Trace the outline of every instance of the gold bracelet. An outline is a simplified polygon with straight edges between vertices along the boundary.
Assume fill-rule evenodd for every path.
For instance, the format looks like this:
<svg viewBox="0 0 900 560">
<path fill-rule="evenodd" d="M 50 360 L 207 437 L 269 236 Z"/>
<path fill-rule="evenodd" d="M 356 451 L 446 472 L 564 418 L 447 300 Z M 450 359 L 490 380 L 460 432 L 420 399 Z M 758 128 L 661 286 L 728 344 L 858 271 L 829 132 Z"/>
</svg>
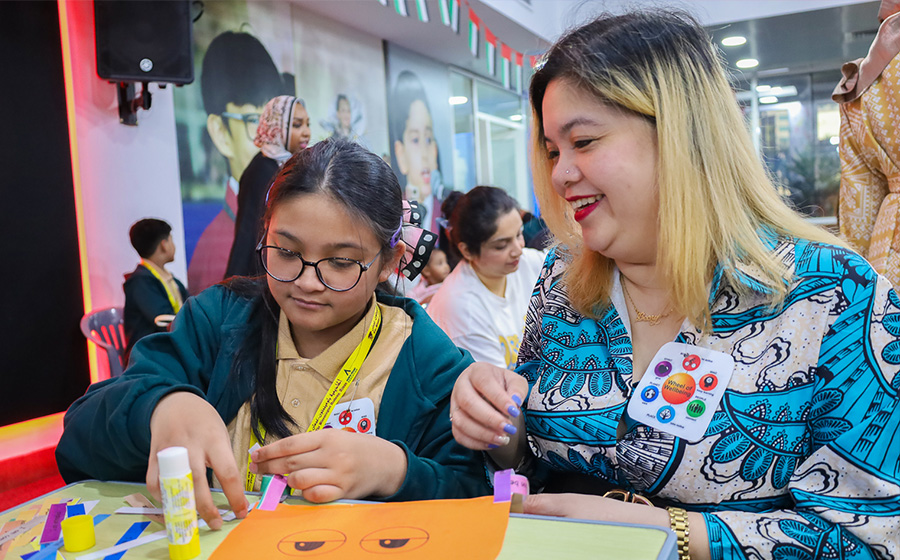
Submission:
<svg viewBox="0 0 900 560">
<path fill-rule="evenodd" d="M 689 521 L 687 511 L 681 508 L 673 507 L 668 507 L 667 510 L 669 515 L 670 525 L 671 529 L 676 533 L 677 542 L 678 556 L 679 560 L 690 560 L 689 543 Z"/>
</svg>

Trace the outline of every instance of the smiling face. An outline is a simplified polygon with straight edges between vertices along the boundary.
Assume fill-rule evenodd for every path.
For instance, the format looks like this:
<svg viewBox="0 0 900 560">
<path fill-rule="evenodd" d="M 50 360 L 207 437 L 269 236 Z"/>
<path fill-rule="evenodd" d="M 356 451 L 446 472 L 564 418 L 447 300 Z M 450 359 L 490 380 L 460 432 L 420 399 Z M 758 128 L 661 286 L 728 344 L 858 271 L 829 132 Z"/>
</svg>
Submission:
<svg viewBox="0 0 900 560">
<path fill-rule="evenodd" d="M 522 230 L 523 224 L 518 210 L 513 210 L 497 218 L 497 230 L 489 239 L 482 243 L 479 255 L 475 255 L 467 248 L 465 243 L 460 243 L 460 251 L 464 257 L 481 276 L 488 278 L 501 278 L 516 271 L 518 267 L 523 248 L 525 244 Z"/>
<path fill-rule="evenodd" d="M 289 131 L 290 135 L 288 146 L 289 151 L 293 154 L 307 147 L 311 136 L 310 123 L 310 119 L 306 108 L 299 102 L 295 104 Z"/>
<path fill-rule="evenodd" d="M 588 248 L 614 260 L 631 263 L 650 263 L 655 261 L 658 235 L 658 197 L 657 164 L 658 151 L 655 126 L 646 119 L 600 101 L 596 97 L 564 80 L 557 79 L 548 84 L 542 106 L 544 135 L 552 169 L 551 180 L 554 190 L 572 205 L 576 220 L 581 226 L 585 243 Z"/>
<path fill-rule="evenodd" d="M 267 275 L 268 286 L 274 298 L 289 320 L 295 344 L 304 357 L 313 357 L 347 333 L 362 317 L 378 282 L 387 280 L 396 259 L 386 252 L 379 255 L 380 246 L 373 232 L 355 216 L 351 215 L 343 205 L 326 194 L 317 193 L 297 196 L 280 202 L 272 212 L 266 244 L 281 247 L 301 254 L 304 260 L 312 262 L 331 257 L 343 257 L 359 261 L 366 264 L 374 260 L 371 268 L 364 273 L 355 287 L 345 292 L 337 292 L 328 288 L 319 280 L 313 267 L 305 266 L 299 278 L 292 282 L 280 282 Z"/>
<path fill-rule="evenodd" d="M 437 146 L 434 136 L 432 118 L 424 102 L 417 99 L 411 103 L 402 141 L 395 142 L 395 152 L 401 173 L 406 176 L 408 185 L 418 188 L 423 197 L 430 194 L 431 174 L 437 167 Z"/>
</svg>

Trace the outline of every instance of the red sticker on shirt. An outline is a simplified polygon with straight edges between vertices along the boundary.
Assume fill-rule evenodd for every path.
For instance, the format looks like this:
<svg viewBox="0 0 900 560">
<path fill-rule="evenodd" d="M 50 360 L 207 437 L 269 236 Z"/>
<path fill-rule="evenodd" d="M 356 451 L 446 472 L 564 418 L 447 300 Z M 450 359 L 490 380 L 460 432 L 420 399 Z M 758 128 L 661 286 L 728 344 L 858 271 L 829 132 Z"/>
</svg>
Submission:
<svg viewBox="0 0 900 560">
<path fill-rule="evenodd" d="M 363 433 L 367 432 L 371 427 L 371 421 L 367 418 L 362 418 L 358 423 L 357 428 L 358 432 Z"/>
<path fill-rule="evenodd" d="M 338 419 L 340 424 L 345 425 L 349 424 L 352 419 L 352 412 L 348 409 L 341 412 Z"/>
</svg>

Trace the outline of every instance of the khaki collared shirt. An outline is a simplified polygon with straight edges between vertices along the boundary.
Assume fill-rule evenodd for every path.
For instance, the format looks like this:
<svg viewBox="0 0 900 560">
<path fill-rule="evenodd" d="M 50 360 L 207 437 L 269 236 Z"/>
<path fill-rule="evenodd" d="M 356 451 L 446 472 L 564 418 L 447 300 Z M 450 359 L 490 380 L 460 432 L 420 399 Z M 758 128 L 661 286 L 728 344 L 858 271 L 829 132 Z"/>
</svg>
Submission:
<svg viewBox="0 0 900 560">
<path fill-rule="evenodd" d="M 278 337 L 276 390 L 281 404 L 298 426 L 289 428 L 295 434 L 306 432 L 322 400 L 345 362 L 363 339 L 374 316 L 374 307 L 370 306 L 369 310 L 363 318 L 352 330 L 315 358 L 307 359 L 299 356 L 291 335 L 290 325 L 284 312 L 280 312 Z M 375 303 L 373 295 L 373 304 L 380 307 L 382 314 L 382 325 L 380 333 L 353 384 L 348 388 L 339 402 L 344 403 L 368 397 L 375 404 L 376 428 L 381 399 L 390 373 L 404 343 L 411 332 L 412 320 L 402 309 Z M 251 427 L 250 400 L 239 409 L 236 416 L 228 426 L 233 452 L 242 480 L 246 480 Z M 267 433 L 264 443 L 273 443 L 277 437 Z M 261 477 L 257 477 L 254 490 L 259 491 Z M 215 486 L 220 487 L 216 479 Z"/>
</svg>

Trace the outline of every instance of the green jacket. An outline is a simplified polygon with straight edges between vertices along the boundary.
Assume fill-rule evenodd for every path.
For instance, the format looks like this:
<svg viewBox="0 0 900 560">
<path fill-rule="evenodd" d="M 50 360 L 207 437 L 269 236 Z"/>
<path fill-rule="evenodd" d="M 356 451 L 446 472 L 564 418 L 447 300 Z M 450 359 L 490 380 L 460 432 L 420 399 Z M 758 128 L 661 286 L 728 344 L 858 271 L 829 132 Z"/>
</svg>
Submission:
<svg viewBox="0 0 900 560">
<path fill-rule="evenodd" d="M 213 405 L 227 425 L 253 393 L 253 385 L 239 386 L 230 375 L 232 362 L 249 329 L 252 312 L 259 302 L 239 295 L 219 284 L 188 300 L 168 332 L 148 336 L 135 345 L 129 367 L 123 376 L 95 384 L 66 411 L 64 429 L 56 454 L 60 473 L 67 482 L 85 479 L 145 481 L 150 442 L 150 417 L 158 401 L 173 391 L 192 391 Z M 457 376 L 473 361 L 468 353 L 457 348 L 416 303 L 409 299 L 378 295 L 379 302 L 402 308 L 413 320 L 412 332 L 402 347 L 384 391 L 378 421 L 378 436 L 397 444 L 407 452 L 408 474 L 399 491 L 387 500 L 407 500 L 470 497 L 489 493 L 481 454 L 462 447 L 453 440 L 449 418 L 450 395 Z"/>
</svg>

